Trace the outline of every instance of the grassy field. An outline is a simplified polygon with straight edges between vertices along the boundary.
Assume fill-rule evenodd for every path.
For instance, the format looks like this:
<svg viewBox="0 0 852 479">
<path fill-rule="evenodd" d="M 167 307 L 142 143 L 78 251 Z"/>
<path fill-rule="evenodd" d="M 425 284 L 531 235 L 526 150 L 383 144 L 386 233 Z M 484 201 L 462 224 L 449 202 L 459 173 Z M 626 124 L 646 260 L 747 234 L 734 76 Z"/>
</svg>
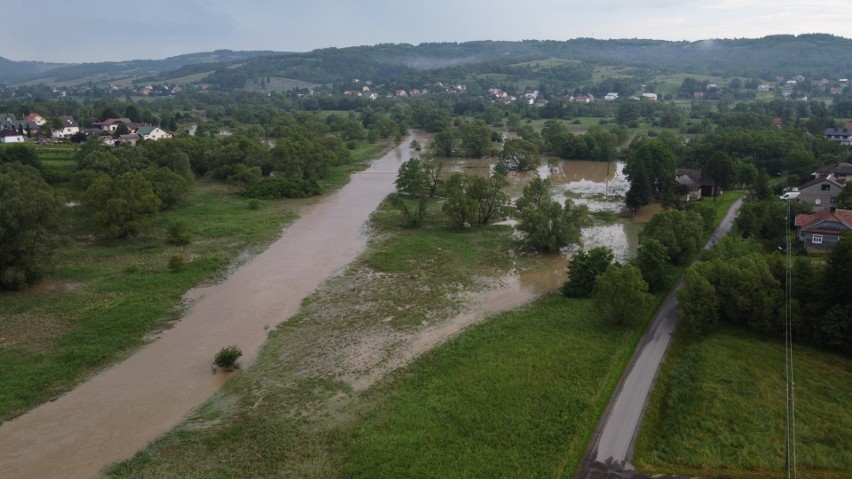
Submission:
<svg viewBox="0 0 852 479">
<path fill-rule="evenodd" d="M 785 416 L 784 341 L 762 339 L 741 330 L 726 328 L 695 344 L 679 338 L 669 355 L 662 371 L 640 434 L 634 463 L 645 472 L 739 478 L 787 478 L 784 468 L 785 446 Z M 805 347 L 797 347 L 794 351 L 796 382 L 797 461 L 799 473 L 804 477 L 833 479 L 847 477 L 852 468 L 852 362 L 847 358 Z"/>
</svg>

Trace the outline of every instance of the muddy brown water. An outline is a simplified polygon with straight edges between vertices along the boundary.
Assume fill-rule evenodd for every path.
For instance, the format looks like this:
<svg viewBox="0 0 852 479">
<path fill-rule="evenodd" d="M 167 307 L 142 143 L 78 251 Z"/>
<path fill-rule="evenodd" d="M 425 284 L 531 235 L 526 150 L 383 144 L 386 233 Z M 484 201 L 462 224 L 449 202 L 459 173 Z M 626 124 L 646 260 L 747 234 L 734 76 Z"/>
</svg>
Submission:
<svg viewBox="0 0 852 479">
<path fill-rule="evenodd" d="M 105 465 L 128 458 L 158 436 L 176 426 L 185 415 L 219 389 L 230 378 L 228 373 L 211 374 L 211 359 L 222 346 L 236 344 L 245 352 L 240 362 L 245 366 L 252 362 L 269 329 L 297 312 L 303 299 L 316 289 L 321 282 L 345 266 L 364 249 L 366 242 L 365 220 L 393 189 L 398 166 L 412 156 L 410 149 L 403 145 L 373 163 L 368 170 L 352 175 L 350 183 L 324 200 L 306 208 L 299 219 L 284 230 L 282 236 L 265 251 L 235 271 L 226 281 L 201 291 L 203 296 L 177 324 L 123 362 L 95 376 L 68 393 L 2 425 L 0 432 L 0 478 L 75 478 L 96 476 Z"/>
</svg>

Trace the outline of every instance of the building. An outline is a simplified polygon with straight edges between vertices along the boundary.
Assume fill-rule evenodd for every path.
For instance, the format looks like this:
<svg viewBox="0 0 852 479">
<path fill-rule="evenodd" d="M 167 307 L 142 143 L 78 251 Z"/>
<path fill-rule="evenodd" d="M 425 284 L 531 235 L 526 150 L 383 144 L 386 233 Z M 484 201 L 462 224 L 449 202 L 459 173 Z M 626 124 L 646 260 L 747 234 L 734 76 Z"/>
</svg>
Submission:
<svg viewBox="0 0 852 479">
<path fill-rule="evenodd" d="M 845 185 L 848 178 L 852 176 L 852 164 L 844 162 L 842 162 L 824 166 L 817 169 L 812 175 L 816 179 L 830 179 L 841 185 Z"/>
<path fill-rule="evenodd" d="M 134 131 L 139 137 L 141 139 L 152 141 L 156 141 L 158 140 L 172 138 L 171 134 L 157 127 L 153 126 L 140 126 Z"/>
<path fill-rule="evenodd" d="M 21 143 L 25 142 L 23 134 L 16 130 L 6 129 L 0 131 L 0 143 Z"/>
<path fill-rule="evenodd" d="M 844 128 L 827 128 L 824 133 L 825 137 L 830 140 L 837 142 L 844 146 L 852 146 L 852 123 L 847 123 Z"/>
<path fill-rule="evenodd" d="M 832 207 L 821 210 L 815 214 L 798 214 L 795 219 L 795 225 L 797 232 L 797 238 L 806 250 L 813 252 L 820 252 L 829 251 L 842 235 L 852 231 L 852 210 L 836 209 Z"/>
<path fill-rule="evenodd" d="M 829 178 L 821 179 L 817 178 L 799 187 L 800 194 L 795 200 L 808 202 L 818 209 L 831 208 L 836 204 L 836 198 L 842 190 L 843 186 L 834 180 Z"/>
<path fill-rule="evenodd" d="M 73 117 L 69 116 L 60 116 L 59 118 L 63 128 L 55 129 L 53 130 L 52 137 L 55 139 L 67 139 L 80 131 L 78 126 L 76 122 Z"/>
</svg>

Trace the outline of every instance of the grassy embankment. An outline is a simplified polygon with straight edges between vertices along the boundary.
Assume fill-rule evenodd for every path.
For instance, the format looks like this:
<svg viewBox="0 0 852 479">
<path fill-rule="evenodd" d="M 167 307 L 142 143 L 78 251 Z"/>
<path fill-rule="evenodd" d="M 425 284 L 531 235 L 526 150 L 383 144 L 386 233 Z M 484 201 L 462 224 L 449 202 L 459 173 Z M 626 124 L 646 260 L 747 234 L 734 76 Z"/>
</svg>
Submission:
<svg viewBox="0 0 852 479">
<path fill-rule="evenodd" d="M 342 275 L 328 282 L 305 306 L 304 311 L 275 330 L 253 366 L 244 371 L 182 425 L 111 471 L 114 476 L 238 477 L 243 476 L 371 477 L 542 476 L 571 476 L 642 331 L 642 325 L 617 329 L 597 319 L 589 300 L 569 300 L 554 293 L 520 309 L 496 315 L 400 369 L 388 368 L 389 374 L 369 389 L 358 388 L 358 378 L 406 351 L 405 331 L 416 338 L 418 329 L 453 314 L 457 289 L 476 288 L 478 276 L 497 274 L 511 267 L 509 230 L 491 227 L 462 234 L 432 224 L 420 230 L 402 230 L 387 220 L 396 216 L 384 206 L 376 216 L 372 249 Z M 346 346 L 378 344 L 388 337 L 400 340 L 399 348 L 356 349 L 356 354 L 381 357 L 353 380 Z"/>
<path fill-rule="evenodd" d="M 644 472 L 729 478 L 787 478 L 785 467 L 785 358 L 783 341 L 765 339 L 739 329 L 725 327 L 700 342 L 677 338 L 660 374 L 639 439 L 634 463 Z M 796 390 L 796 452 L 799 474 L 808 478 L 837 479 L 848 477 L 852 466 L 852 360 L 838 355 L 801 346 L 794 348 Z"/>
<path fill-rule="evenodd" d="M 40 284 L 28 291 L 0 293 L 0 360 L 7 365 L 0 374 L 0 420 L 9 419 L 67 390 L 96 370 L 128 354 L 145 342 L 145 335 L 164 327 L 182 315 L 181 297 L 189 289 L 201 283 L 220 279 L 228 268 L 260 251 L 280 234 L 282 226 L 295 219 L 294 209 L 297 202 L 286 200 L 263 202 L 257 210 L 250 209 L 248 200 L 224 185 L 199 179 L 186 204 L 176 210 L 161 213 L 149 231 L 134 239 L 112 241 L 93 239 L 78 208 L 69 209 L 70 234 L 55 251 L 52 274 Z M 67 180 L 76 167 L 71 151 L 53 149 L 38 150 L 49 175 L 59 180 L 58 189 L 71 192 L 61 180 Z M 177 246 L 166 243 L 167 225 L 184 220 L 193 239 L 190 245 Z M 349 166 L 335 171 L 323 186 L 335 187 L 345 183 L 349 172 L 361 166 Z M 177 255 L 186 259 L 186 268 L 178 273 L 168 270 L 169 258 Z M 358 161 L 377 155 L 386 144 L 369 145 L 368 151 L 356 152 Z"/>
</svg>

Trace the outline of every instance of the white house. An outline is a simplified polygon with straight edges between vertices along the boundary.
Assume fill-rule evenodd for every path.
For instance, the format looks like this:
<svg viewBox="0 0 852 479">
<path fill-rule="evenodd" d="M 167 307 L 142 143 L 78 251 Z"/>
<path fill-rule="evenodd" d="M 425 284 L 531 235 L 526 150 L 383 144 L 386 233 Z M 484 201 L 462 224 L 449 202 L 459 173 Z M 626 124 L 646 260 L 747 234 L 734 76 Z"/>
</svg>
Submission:
<svg viewBox="0 0 852 479">
<path fill-rule="evenodd" d="M 653 101 L 657 101 L 658 97 L 656 93 L 642 93 L 641 97 L 644 99 Z"/>
<path fill-rule="evenodd" d="M 608 92 L 604 97 L 604 101 L 613 101 L 617 99 L 618 99 L 619 95 L 617 92 Z"/>
<path fill-rule="evenodd" d="M 23 134 L 15 130 L 2 130 L 0 133 L 0 143 L 21 143 L 25 142 Z"/>
<path fill-rule="evenodd" d="M 69 138 L 80 131 L 78 126 L 75 120 L 70 116 L 60 116 L 59 118 L 63 126 L 62 128 L 53 130 L 52 135 L 53 139 L 65 139 Z"/>
<path fill-rule="evenodd" d="M 171 134 L 157 127 L 153 126 L 140 126 L 135 132 L 141 139 L 153 141 L 164 139 L 172 138 Z"/>
</svg>

